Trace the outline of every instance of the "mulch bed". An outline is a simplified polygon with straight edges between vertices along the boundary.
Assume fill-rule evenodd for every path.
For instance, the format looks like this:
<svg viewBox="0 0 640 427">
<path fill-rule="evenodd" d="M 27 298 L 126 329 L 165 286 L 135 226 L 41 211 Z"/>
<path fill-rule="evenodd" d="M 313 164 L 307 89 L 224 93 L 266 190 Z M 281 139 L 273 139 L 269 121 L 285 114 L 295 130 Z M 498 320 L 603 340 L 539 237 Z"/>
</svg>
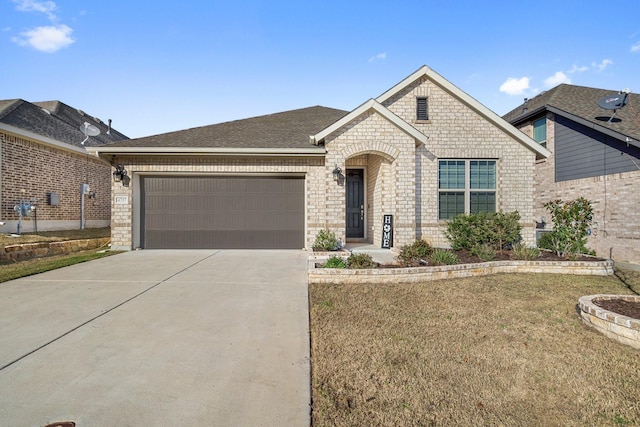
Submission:
<svg viewBox="0 0 640 427">
<path fill-rule="evenodd" d="M 594 300 L 593 303 L 598 306 L 606 310 L 629 317 L 636 319 L 640 319 L 640 302 L 628 301 L 620 299 L 608 299 L 606 300 Z"/>
</svg>

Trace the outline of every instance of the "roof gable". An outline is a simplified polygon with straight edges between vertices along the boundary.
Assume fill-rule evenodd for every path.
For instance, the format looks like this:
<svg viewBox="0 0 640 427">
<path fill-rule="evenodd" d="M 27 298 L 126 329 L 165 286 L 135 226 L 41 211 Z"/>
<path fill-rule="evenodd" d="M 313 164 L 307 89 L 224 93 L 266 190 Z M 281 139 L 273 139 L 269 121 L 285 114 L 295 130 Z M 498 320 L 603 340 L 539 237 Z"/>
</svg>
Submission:
<svg viewBox="0 0 640 427">
<path fill-rule="evenodd" d="M 387 120 L 406 133 L 415 139 L 417 143 L 426 143 L 428 137 L 392 112 L 374 99 L 371 99 L 355 109 L 339 120 L 315 135 L 312 135 L 312 140 L 316 144 L 323 140 L 332 133 L 364 114 L 371 110 L 375 111 Z"/>
<path fill-rule="evenodd" d="M 489 122 L 536 154 L 536 158 L 540 159 L 548 157 L 551 153 L 545 148 L 541 146 L 532 139 L 521 132 L 508 122 L 502 118 L 471 96 L 454 85 L 432 69 L 425 65 L 391 88 L 379 96 L 376 101 L 383 103 L 391 98 L 418 80 L 425 77 L 438 86 Z"/>
<path fill-rule="evenodd" d="M 564 84 L 560 84 L 552 89 L 542 93 L 522 104 L 505 115 L 505 119 L 516 125 L 541 115 L 548 111 L 561 115 L 571 120 L 581 123 L 625 142 L 639 144 L 640 138 L 640 95 L 631 92 L 628 97 L 628 104 L 617 111 L 614 120 L 608 123 L 614 111 L 602 109 L 598 104 L 599 99 L 619 91 Z"/>
</svg>

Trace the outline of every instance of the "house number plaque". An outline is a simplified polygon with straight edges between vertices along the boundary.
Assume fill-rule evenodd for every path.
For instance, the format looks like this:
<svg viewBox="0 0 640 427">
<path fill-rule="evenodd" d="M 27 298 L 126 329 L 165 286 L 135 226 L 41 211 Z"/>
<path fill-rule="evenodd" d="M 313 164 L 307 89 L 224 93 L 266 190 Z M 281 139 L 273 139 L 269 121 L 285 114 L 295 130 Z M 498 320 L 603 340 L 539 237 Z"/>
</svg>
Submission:
<svg viewBox="0 0 640 427">
<path fill-rule="evenodd" d="M 119 204 L 117 205 L 124 204 L 128 204 L 128 196 L 115 196 L 115 204 Z"/>
<path fill-rule="evenodd" d="M 381 247 L 388 249 L 393 246 L 393 215 L 383 215 L 382 238 L 382 243 Z"/>
</svg>

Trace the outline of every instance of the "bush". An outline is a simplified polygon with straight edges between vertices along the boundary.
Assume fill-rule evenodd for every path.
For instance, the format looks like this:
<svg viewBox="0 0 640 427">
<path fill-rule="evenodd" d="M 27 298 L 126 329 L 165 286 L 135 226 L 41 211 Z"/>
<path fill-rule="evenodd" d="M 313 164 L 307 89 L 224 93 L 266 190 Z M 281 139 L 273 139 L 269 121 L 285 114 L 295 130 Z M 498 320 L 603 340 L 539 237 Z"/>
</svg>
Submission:
<svg viewBox="0 0 640 427">
<path fill-rule="evenodd" d="M 511 251 L 512 258 L 519 260 L 534 260 L 538 258 L 540 254 L 539 248 L 533 247 L 528 247 L 522 243 L 516 243 L 512 248 L 512 253 Z"/>
<path fill-rule="evenodd" d="M 343 269 L 347 267 L 347 265 L 344 259 L 335 255 L 332 255 L 326 262 L 323 266 L 323 268 L 341 268 Z"/>
<path fill-rule="evenodd" d="M 457 255 L 453 252 L 447 250 L 437 249 L 431 253 L 430 260 L 435 265 L 450 265 L 457 264 L 459 261 Z"/>
<path fill-rule="evenodd" d="M 585 247 L 587 240 L 587 231 L 592 222 L 593 216 L 593 209 L 590 201 L 580 196 L 579 198 L 572 201 L 564 202 L 557 200 L 545 203 L 544 206 L 552 216 L 553 226 L 550 239 L 552 248 L 558 256 L 568 256 L 583 253 L 590 253 L 591 251 Z"/>
<path fill-rule="evenodd" d="M 483 261 L 490 261 L 494 259 L 496 254 L 494 249 L 490 244 L 485 243 L 485 244 L 476 245 L 471 248 L 470 254 L 479 258 Z"/>
<path fill-rule="evenodd" d="M 520 217 L 519 212 L 515 211 L 510 213 L 496 212 L 480 212 L 467 215 L 463 214 L 455 217 L 449 221 L 445 234 L 451 245 L 454 250 L 461 250 L 459 249 L 471 250 L 474 246 L 485 245 L 489 245 L 496 251 L 500 251 L 509 247 L 521 240 L 520 232 L 522 228 L 519 223 Z"/>
<path fill-rule="evenodd" d="M 553 243 L 553 236 L 552 232 L 545 232 L 541 234 L 540 235 L 540 236 L 537 243 L 538 248 L 552 251 L 554 250 Z"/>
<path fill-rule="evenodd" d="M 335 233 L 327 229 L 324 229 L 319 231 L 313 244 L 311 248 L 315 251 L 334 251 L 340 249 L 340 244 L 338 240 L 335 235 Z"/>
<path fill-rule="evenodd" d="M 400 252 L 396 258 L 399 264 L 404 267 L 412 267 L 419 266 L 422 261 L 426 261 L 429 257 L 433 250 L 429 243 L 423 240 L 416 240 L 413 244 L 402 246 Z"/>
<path fill-rule="evenodd" d="M 373 268 L 377 267 L 376 263 L 375 263 L 370 255 L 366 253 L 358 253 L 356 254 L 352 254 L 347 258 L 346 263 L 347 268 L 352 269 L 366 269 Z"/>
</svg>

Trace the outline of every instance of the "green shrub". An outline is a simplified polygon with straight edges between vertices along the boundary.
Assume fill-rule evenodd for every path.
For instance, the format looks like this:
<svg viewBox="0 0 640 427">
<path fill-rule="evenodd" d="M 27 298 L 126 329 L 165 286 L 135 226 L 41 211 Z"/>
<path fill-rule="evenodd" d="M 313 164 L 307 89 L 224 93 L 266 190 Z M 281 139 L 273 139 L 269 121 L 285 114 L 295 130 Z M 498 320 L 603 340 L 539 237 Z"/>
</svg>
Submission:
<svg viewBox="0 0 640 427">
<path fill-rule="evenodd" d="M 419 266 L 422 261 L 426 261 L 429 257 L 433 250 L 429 243 L 423 240 L 417 240 L 411 244 L 402 246 L 400 252 L 396 258 L 399 264 L 404 267 L 410 267 Z"/>
<path fill-rule="evenodd" d="M 324 229 L 319 231 L 313 244 L 311 248 L 315 251 L 334 251 L 339 249 L 340 247 L 339 241 L 336 237 L 334 232 L 327 229 Z"/>
<path fill-rule="evenodd" d="M 593 209 L 590 201 L 580 196 L 579 198 L 572 201 L 564 202 L 560 199 L 545 203 L 544 207 L 548 210 L 551 215 L 553 223 L 553 229 L 550 236 L 552 248 L 558 256 L 568 256 L 573 254 L 590 253 L 591 251 L 585 247 L 587 240 L 587 231 L 592 222 L 593 216 Z"/>
<path fill-rule="evenodd" d="M 346 264 L 347 268 L 352 269 L 365 269 L 374 268 L 377 266 L 370 255 L 366 253 L 353 253 L 346 259 Z"/>
<path fill-rule="evenodd" d="M 341 268 L 343 269 L 347 267 L 347 265 L 344 259 L 335 255 L 331 255 L 323 266 L 323 268 Z"/>
<path fill-rule="evenodd" d="M 447 250 L 439 249 L 435 249 L 431 254 L 430 258 L 431 262 L 435 265 L 451 265 L 456 264 L 460 261 L 455 253 Z"/>
<path fill-rule="evenodd" d="M 474 246 L 483 245 L 490 245 L 495 251 L 499 251 L 511 246 L 521 240 L 520 232 L 522 228 L 519 223 L 520 217 L 519 212 L 515 211 L 510 213 L 496 212 L 480 212 L 467 215 L 459 215 L 450 220 L 447 225 L 445 235 L 454 250 L 461 250 L 459 249 L 471 250 Z"/>
<path fill-rule="evenodd" d="M 545 232 L 541 234 L 540 235 L 537 244 L 538 248 L 543 249 L 554 251 L 553 242 L 553 233 L 551 232 Z"/>
<path fill-rule="evenodd" d="M 528 247 L 522 243 L 517 243 L 512 247 L 511 254 L 512 258 L 519 260 L 534 260 L 538 258 L 540 254 L 539 248 L 535 247 Z"/>
<path fill-rule="evenodd" d="M 483 261 L 490 261 L 494 259 L 496 254 L 494 249 L 490 244 L 484 243 L 486 244 L 478 244 L 473 246 L 470 251 L 470 254 L 479 258 Z"/>
</svg>

